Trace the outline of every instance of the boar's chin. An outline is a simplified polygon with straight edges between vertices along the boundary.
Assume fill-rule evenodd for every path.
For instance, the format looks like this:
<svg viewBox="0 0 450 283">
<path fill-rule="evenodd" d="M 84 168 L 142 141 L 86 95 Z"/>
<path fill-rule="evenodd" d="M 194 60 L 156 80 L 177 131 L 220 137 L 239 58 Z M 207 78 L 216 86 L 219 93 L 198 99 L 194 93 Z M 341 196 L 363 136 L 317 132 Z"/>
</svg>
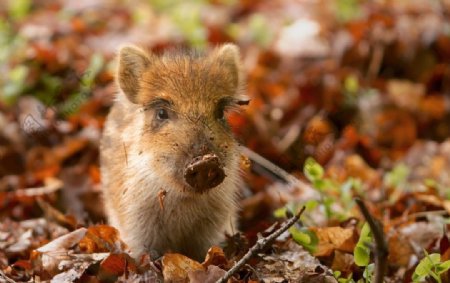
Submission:
<svg viewBox="0 0 450 283">
<path fill-rule="evenodd" d="M 219 160 L 218 156 L 214 154 L 207 154 L 199 156 L 192 159 L 190 163 L 185 167 L 184 172 L 184 180 L 194 192 L 198 193 L 202 193 L 220 185 L 223 181 L 225 177 L 225 173 L 222 165 Z"/>
</svg>

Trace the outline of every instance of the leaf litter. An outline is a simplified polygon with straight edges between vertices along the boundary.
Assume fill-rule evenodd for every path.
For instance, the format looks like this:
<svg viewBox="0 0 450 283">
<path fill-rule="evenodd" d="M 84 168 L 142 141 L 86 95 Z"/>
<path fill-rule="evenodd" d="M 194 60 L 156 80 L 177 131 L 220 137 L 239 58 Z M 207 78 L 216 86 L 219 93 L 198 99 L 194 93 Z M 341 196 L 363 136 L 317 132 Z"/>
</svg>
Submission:
<svg viewBox="0 0 450 283">
<path fill-rule="evenodd" d="M 0 280 L 70 282 L 215 282 L 243 256 L 276 220 L 305 206 L 306 210 L 299 222 L 268 248 L 251 259 L 233 278 L 234 282 L 356 282 L 364 277 L 369 268 L 355 265 L 355 252 L 364 219 L 351 199 L 357 196 L 364 198 L 372 215 L 382 222 L 389 248 L 387 282 L 411 282 L 416 267 L 428 254 L 444 268 L 450 254 L 448 239 L 450 204 L 450 37 L 448 33 L 450 3 L 446 1 L 321 1 L 200 1 L 189 6 L 200 13 L 184 26 L 176 4 L 166 7 L 157 1 L 137 1 L 135 10 L 119 1 L 23 1 L 9 1 L 0 7 L 0 17 L 7 20 L 0 24 L 0 68 L 5 75 L 0 82 Z M 98 143 L 107 112 L 116 91 L 113 80 L 113 55 L 120 44 L 132 42 L 158 52 L 176 45 L 202 47 L 233 40 L 241 49 L 251 102 L 243 113 L 231 113 L 228 119 L 239 141 L 249 149 L 283 169 L 284 174 L 251 155 L 241 159 L 246 185 L 242 196 L 239 234 L 229 235 L 223 247 L 212 247 L 201 264 L 180 254 L 167 254 L 162 258 L 145 257 L 133 260 L 114 228 L 103 224 L 98 154 Z M 318 163 L 311 168 L 302 169 L 310 156 Z M 433 277 L 421 269 L 415 276 Z M 441 279 L 449 280 L 448 270 L 443 269 Z M 287 174 L 298 181 L 285 180 Z M 164 209 L 164 193 L 159 199 Z"/>
</svg>

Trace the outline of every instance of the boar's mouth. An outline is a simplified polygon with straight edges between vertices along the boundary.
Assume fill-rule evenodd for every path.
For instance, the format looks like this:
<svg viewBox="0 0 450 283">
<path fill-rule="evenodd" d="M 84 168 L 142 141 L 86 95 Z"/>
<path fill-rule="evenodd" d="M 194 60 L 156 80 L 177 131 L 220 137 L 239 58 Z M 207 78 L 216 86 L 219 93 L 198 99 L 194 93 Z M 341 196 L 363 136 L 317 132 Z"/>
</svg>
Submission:
<svg viewBox="0 0 450 283">
<path fill-rule="evenodd" d="M 186 167 L 184 173 L 184 179 L 196 192 L 201 193 L 213 188 L 217 186 L 222 183 L 225 177 L 225 173 L 217 155 L 213 154 L 205 154 L 207 155 L 198 156 L 193 159 Z"/>
</svg>

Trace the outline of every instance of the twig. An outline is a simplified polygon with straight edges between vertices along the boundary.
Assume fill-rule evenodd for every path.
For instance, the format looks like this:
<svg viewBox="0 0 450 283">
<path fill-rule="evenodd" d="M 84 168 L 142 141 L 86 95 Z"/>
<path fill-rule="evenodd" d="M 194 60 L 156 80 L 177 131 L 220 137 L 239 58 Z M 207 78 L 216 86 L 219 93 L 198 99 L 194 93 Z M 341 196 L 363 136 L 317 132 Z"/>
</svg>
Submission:
<svg viewBox="0 0 450 283">
<path fill-rule="evenodd" d="M 431 215 L 440 216 L 444 216 L 450 213 L 446 210 L 436 210 L 434 211 L 424 211 L 413 213 L 403 216 L 397 217 L 399 218 L 392 221 L 391 220 L 390 226 L 396 226 L 404 223 L 410 220 L 412 220 L 419 217 L 426 217 Z"/>
<path fill-rule="evenodd" d="M 271 234 L 266 237 L 260 238 L 240 260 L 228 271 L 226 273 L 223 277 L 219 279 L 216 283 L 224 283 L 228 281 L 228 279 L 232 276 L 241 268 L 254 256 L 259 252 L 263 250 L 273 241 L 297 222 L 304 211 L 306 207 L 302 207 L 302 209 L 295 215 L 288 220 L 278 229 Z"/>
<path fill-rule="evenodd" d="M 250 159 L 277 176 L 292 186 L 302 189 L 304 191 L 315 191 L 307 183 L 300 180 L 287 172 L 273 163 L 247 147 L 241 145 L 240 149 L 242 154 L 246 156 Z"/>
<path fill-rule="evenodd" d="M 356 202 L 360 210 L 367 222 L 374 237 L 375 245 L 374 258 L 375 256 L 375 262 L 374 283 L 383 283 L 385 274 L 387 270 L 387 258 L 389 253 L 388 246 L 386 241 L 381 223 L 373 217 L 369 212 L 364 202 L 359 198 L 355 198 L 355 202 Z"/>
<path fill-rule="evenodd" d="M 16 281 L 10 278 L 0 269 L 0 278 L 3 278 L 6 282 L 11 283 L 16 283 Z"/>
<path fill-rule="evenodd" d="M 375 46 L 371 60 L 368 68 L 367 77 L 369 81 L 373 80 L 379 72 L 384 55 L 384 47 L 381 42 L 377 44 L 375 44 Z"/>
</svg>

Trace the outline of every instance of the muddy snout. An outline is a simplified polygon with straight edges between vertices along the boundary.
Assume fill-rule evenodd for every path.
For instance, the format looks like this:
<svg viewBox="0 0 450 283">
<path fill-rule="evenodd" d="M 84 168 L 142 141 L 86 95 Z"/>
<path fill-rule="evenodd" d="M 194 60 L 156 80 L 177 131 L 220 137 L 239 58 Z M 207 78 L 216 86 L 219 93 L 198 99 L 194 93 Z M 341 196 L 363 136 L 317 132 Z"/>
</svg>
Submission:
<svg viewBox="0 0 450 283">
<path fill-rule="evenodd" d="M 186 167 L 184 173 L 184 179 L 195 191 L 200 193 L 217 186 L 223 182 L 225 175 L 223 168 L 217 155 L 213 154 L 205 154 L 207 155 L 198 156 L 192 159 L 192 160 Z"/>
</svg>

